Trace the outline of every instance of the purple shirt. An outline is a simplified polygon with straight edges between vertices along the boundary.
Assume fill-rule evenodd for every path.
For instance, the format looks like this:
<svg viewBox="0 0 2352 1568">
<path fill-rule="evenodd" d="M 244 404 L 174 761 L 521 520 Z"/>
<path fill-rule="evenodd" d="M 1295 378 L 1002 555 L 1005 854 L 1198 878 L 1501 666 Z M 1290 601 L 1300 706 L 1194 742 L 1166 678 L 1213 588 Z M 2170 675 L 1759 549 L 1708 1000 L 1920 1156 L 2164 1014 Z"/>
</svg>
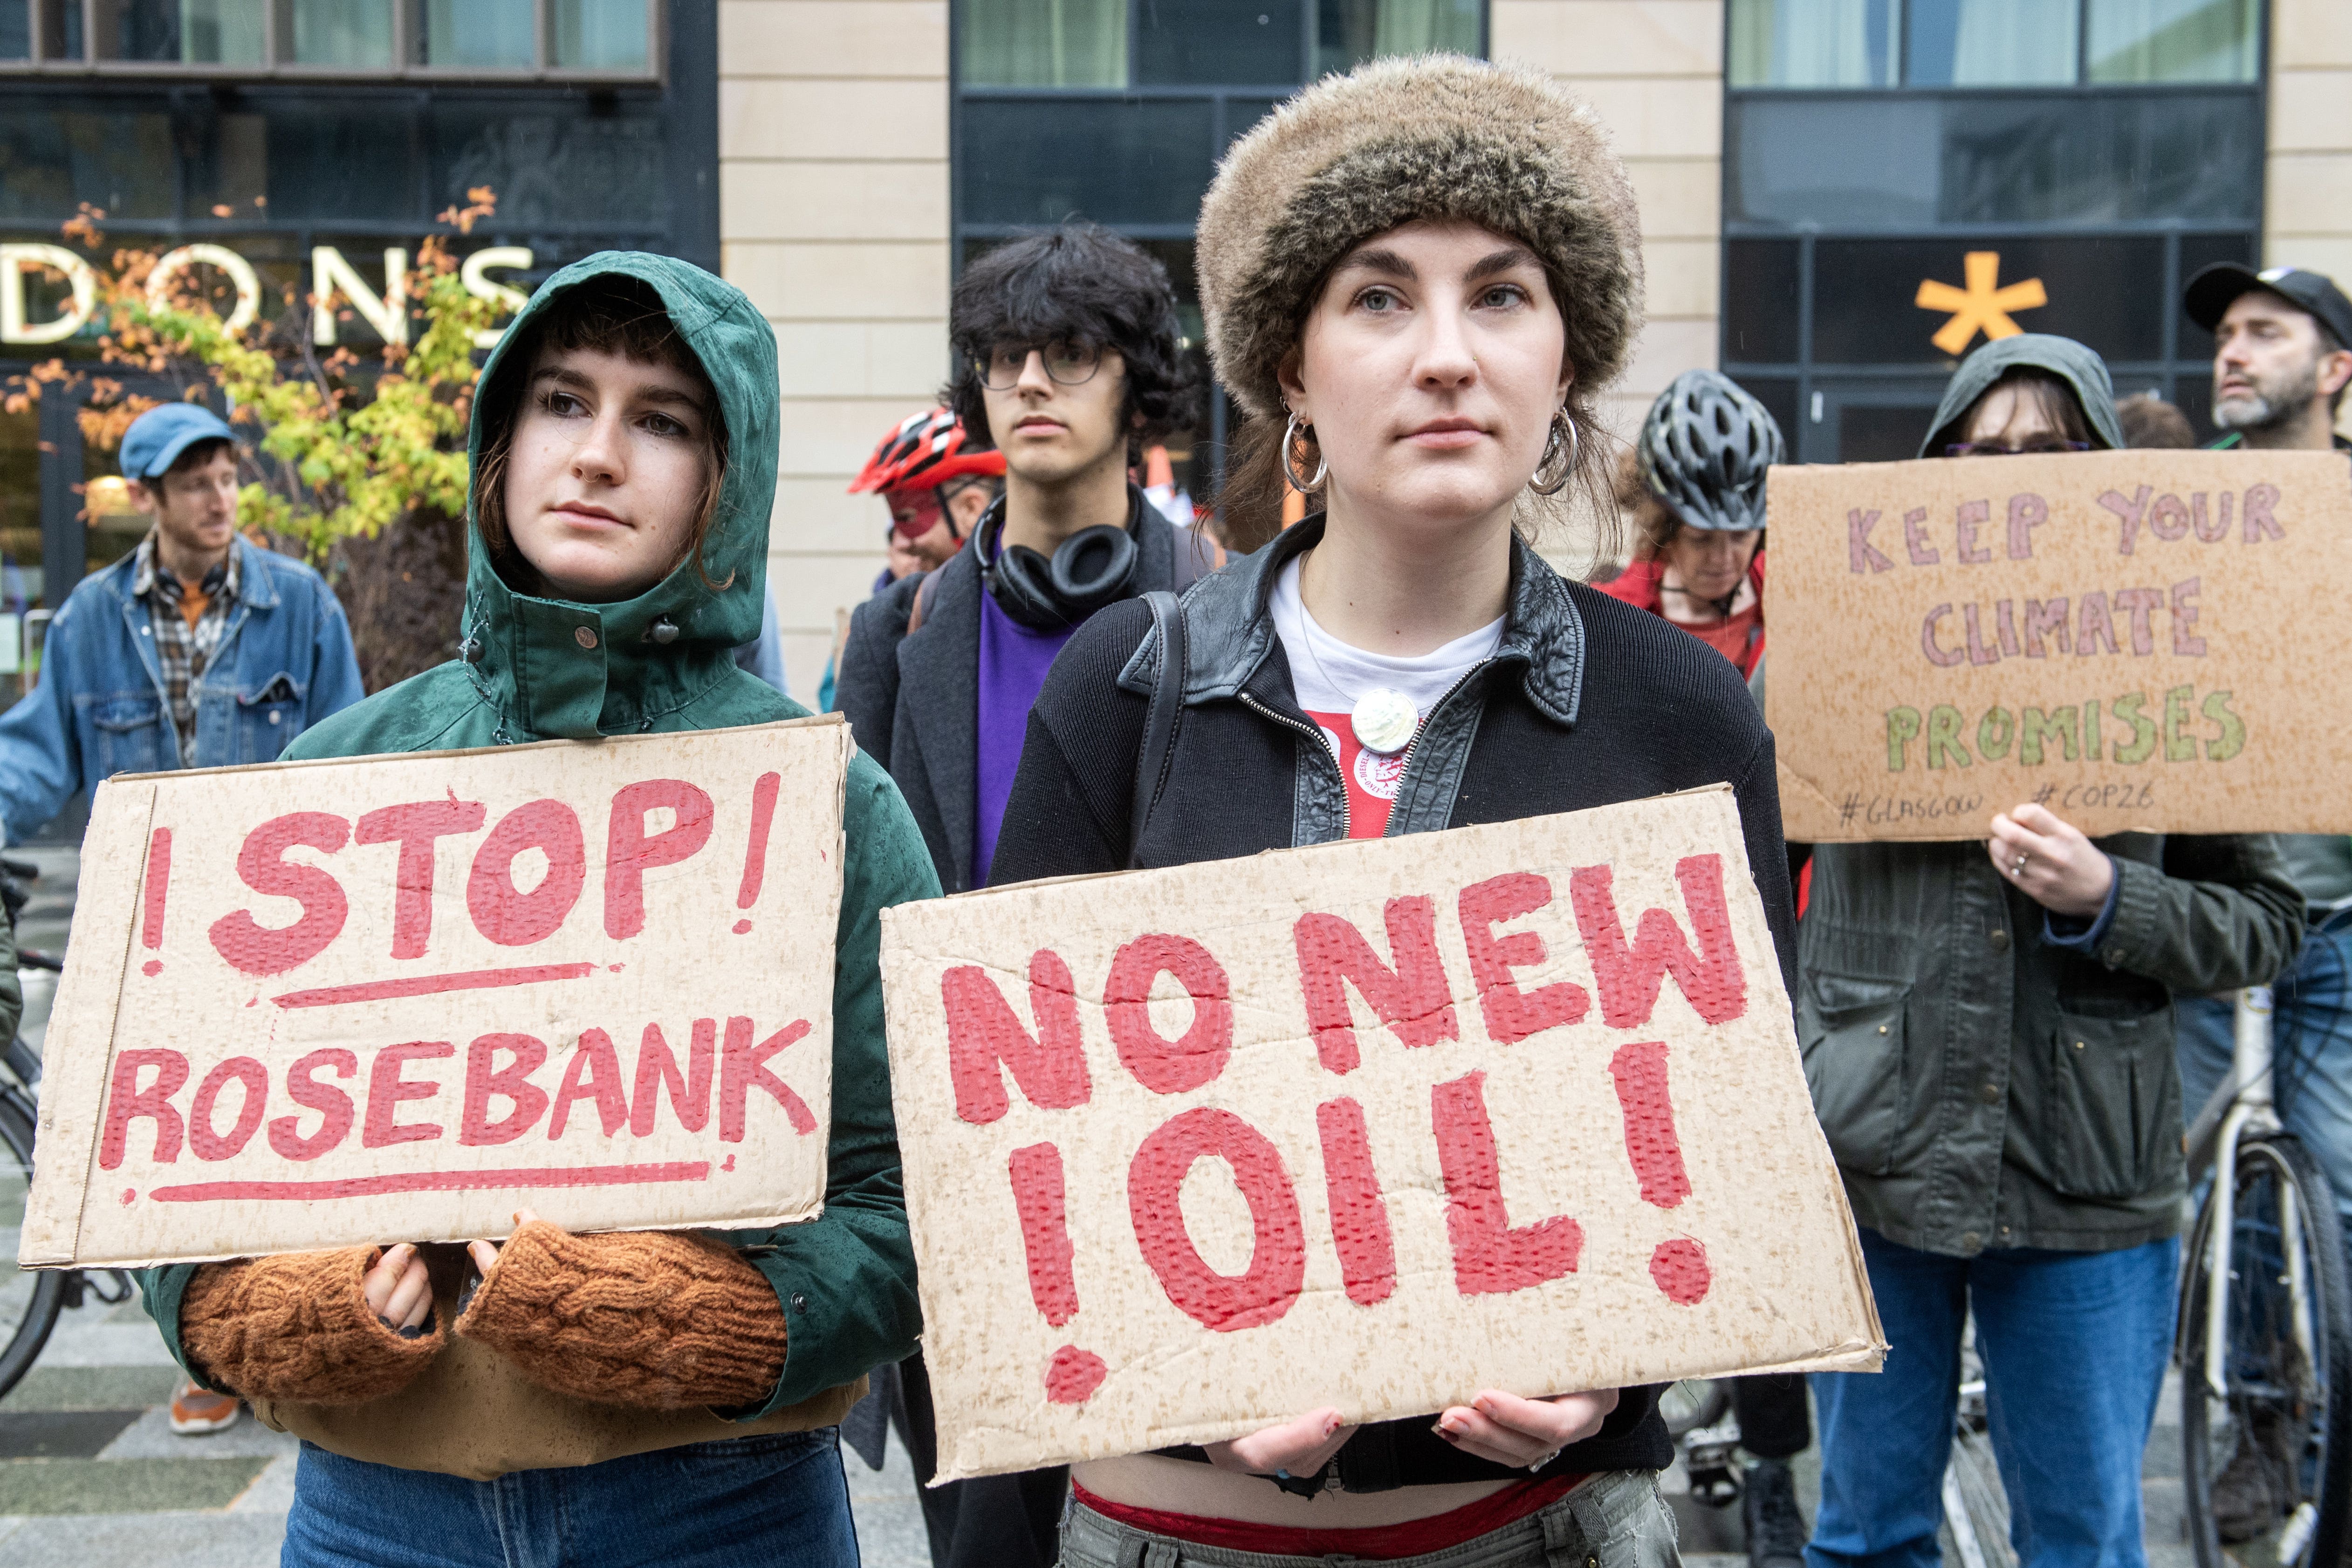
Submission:
<svg viewBox="0 0 2352 1568">
<path fill-rule="evenodd" d="M 1005 809 L 1021 758 L 1028 716 L 1055 655 L 1074 634 L 1076 626 L 1047 632 L 1034 631 L 1013 620 L 984 590 L 981 594 L 978 671 L 975 823 L 971 887 L 986 885 Z"/>
</svg>

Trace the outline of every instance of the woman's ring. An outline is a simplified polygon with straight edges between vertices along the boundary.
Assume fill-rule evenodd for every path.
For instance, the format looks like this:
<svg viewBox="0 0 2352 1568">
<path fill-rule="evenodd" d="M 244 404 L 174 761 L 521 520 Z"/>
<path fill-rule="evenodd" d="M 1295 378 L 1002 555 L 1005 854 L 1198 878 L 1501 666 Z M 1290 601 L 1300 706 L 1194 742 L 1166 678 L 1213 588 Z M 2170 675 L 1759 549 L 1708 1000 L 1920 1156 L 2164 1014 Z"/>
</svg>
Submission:
<svg viewBox="0 0 2352 1568">
<path fill-rule="evenodd" d="M 2012 877 L 2018 877 L 2021 876 L 2029 862 L 2029 857 L 2025 854 L 2021 853 L 2011 867 Z"/>
<path fill-rule="evenodd" d="M 1531 1472 L 1538 1470 L 1557 1458 L 1562 1450 L 1557 1448 L 1545 1453 L 1525 1468 Z"/>
</svg>

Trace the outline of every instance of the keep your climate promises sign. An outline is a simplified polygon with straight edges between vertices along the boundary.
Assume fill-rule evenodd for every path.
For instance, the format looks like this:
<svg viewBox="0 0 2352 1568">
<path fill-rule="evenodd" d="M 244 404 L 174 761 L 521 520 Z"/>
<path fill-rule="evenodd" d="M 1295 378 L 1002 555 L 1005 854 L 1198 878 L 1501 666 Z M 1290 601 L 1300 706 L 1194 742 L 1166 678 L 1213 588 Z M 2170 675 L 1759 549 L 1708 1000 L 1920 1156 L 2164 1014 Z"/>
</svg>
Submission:
<svg viewBox="0 0 2352 1568">
<path fill-rule="evenodd" d="M 572 1229 L 765 1226 L 814 1218 L 824 1193 L 846 727 L 835 719 L 772 727 L 120 778 L 100 787 L 85 846 L 73 943 L 47 1039 L 37 1171 L 20 1240 L 24 1265 L 128 1265 L 380 1242 L 502 1237 L 523 1205 Z"/>
<path fill-rule="evenodd" d="M 1979 838 L 1994 812 L 2037 801 L 2093 836 L 2131 830 L 2187 832 L 2352 831 L 2352 727 L 2344 723 L 2336 677 L 2345 606 L 2352 601 L 2352 468 L 2342 453 L 2134 451 L 1772 469 L 1769 478 L 1767 717 L 1777 737 L 1785 832 L 1793 841 Z"/>
</svg>

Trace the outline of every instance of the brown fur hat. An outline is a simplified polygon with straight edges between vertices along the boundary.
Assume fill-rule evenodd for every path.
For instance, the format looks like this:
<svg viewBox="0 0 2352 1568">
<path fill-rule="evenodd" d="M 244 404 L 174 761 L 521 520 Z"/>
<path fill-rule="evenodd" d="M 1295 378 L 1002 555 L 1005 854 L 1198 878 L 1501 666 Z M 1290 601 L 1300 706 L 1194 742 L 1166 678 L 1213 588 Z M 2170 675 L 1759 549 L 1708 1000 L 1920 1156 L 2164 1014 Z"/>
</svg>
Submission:
<svg viewBox="0 0 2352 1568">
<path fill-rule="evenodd" d="M 1544 264 L 1564 308 L 1569 358 L 1584 390 L 1596 391 L 1621 372 L 1642 325 L 1643 279 L 1636 200 L 1598 116 L 1542 73 L 1443 54 L 1377 60 L 1301 91 L 1233 146 L 1202 203 L 1196 255 L 1210 350 L 1220 380 L 1251 415 L 1279 420 L 1282 400 L 1276 372 L 1324 277 L 1350 248 L 1373 235 L 1415 219 L 1464 219 L 1528 244 Z"/>
</svg>

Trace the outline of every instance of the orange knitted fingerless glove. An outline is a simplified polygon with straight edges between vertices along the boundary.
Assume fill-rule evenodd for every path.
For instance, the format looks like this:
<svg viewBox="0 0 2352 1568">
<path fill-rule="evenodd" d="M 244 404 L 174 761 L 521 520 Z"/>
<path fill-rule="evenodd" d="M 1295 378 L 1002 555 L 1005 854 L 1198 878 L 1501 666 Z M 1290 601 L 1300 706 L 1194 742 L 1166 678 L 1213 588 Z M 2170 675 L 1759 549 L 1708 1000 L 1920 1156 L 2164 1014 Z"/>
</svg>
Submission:
<svg viewBox="0 0 2352 1568">
<path fill-rule="evenodd" d="M 249 1397 L 323 1406 L 353 1406 L 388 1396 L 404 1387 L 439 1353 L 445 1339 L 437 1324 L 410 1338 L 387 1326 L 367 1302 L 361 1283 L 382 1252 L 363 1247 L 281 1255 L 202 1266 L 192 1277 L 182 1300 L 180 1322 L 183 1346 L 213 1381 Z"/>
<path fill-rule="evenodd" d="M 581 1400 L 659 1409 L 743 1406 L 766 1398 L 781 1377 L 786 1352 L 785 1321 L 772 1284 L 730 1248 L 691 1235 L 658 1231 L 577 1236 L 541 1220 L 523 1225 L 507 1243 L 454 1331 L 499 1350 L 541 1386 Z"/>
</svg>

